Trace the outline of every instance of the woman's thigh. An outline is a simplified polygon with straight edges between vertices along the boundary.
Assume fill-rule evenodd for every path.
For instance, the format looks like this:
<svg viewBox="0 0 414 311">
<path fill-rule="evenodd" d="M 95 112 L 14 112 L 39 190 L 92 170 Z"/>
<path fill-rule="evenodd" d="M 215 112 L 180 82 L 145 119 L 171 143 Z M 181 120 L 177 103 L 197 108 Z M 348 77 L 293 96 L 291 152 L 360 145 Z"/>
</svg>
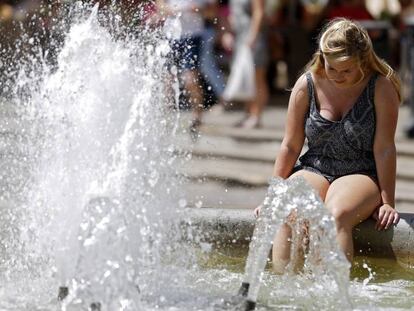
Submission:
<svg viewBox="0 0 414 311">
<path fill-rule="evenodd" d="M 326 207 L 331 211 L 335 218 L 341 220 L 346 225 L 354 226 L 368 218 L 379 205 L 381 201 L 380 191 L 377 184 L 369 176 L 358 174 L 352 174 L 337 179 L 330 185 L 326 194 L 325 203 Z"/>
<path fill-rule="evenodd" d="M 319 174 L 310 171 L 304 170 L 299 170 L 291 175 L 289 178 L 300 176 L 301 176 L 317 191 L 323 202 L 325 199 L 325 197 L 328 189 L 330 185 L 326 178 Z"/>
</svg>

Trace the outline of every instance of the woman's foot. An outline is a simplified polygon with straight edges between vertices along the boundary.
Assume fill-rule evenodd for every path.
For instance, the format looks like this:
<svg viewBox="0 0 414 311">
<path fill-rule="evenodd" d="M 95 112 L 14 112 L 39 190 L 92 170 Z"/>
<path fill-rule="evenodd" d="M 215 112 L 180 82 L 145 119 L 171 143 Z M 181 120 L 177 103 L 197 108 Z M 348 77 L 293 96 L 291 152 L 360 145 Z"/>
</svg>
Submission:
<svg viewBox="0 0 414 311">
<path fill-rule="evenodd" d="M 225 105 L 222 103 L 218 103 L 216 104 L 209 109 L 211 115 L 216 116 L 222 115 L 225 111 L 226 109 Z"/>
<path fill-rule="evenodd" d="M 257 116 L 251 115 L 252 116 L 247 116 L 245 117 L 240 121 L 235 124 L 236 127 L 239 127 L 245 129 L 252 129 L 261 127 L 260 120 L 261 119 Z"/>
<path fill-rule="evenodd" d="M 197 140 L 199 137 L 199 129 L 201 125 L 201 120 L 199 119 L 194 119 L 191 123 L 189 127 L 189 132 L 190 136 L 193 141 L 197 141 Z"/>
<path fill-rule="evenodd" d="M 209 109 L 211 115 L 215 116 L 220 115 L 221 115 L 227 111 L 228 110 L 229 110 L 232 105 L 233 104 L 222 99 L 219 99 L 218 102 Z"/>
</svg>

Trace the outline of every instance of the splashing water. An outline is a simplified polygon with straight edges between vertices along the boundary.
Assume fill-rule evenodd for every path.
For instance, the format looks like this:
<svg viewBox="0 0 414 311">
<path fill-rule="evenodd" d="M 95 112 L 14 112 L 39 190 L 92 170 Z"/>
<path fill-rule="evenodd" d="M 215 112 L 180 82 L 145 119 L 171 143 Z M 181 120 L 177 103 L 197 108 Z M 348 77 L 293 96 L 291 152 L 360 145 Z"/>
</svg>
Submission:
<svg viewBox="0 0 414 311">
<path fill-rule="evenodd" d="M 292 239 L 292 259 L 288 267 L 288 271 L 294 271 L 294 255 L 300 253 L 298 248 L 306 247 L 303 242 L 303 230 L 306 223 L 309 238 L 308 252 L 305 256 L 304 272 L 314 276 L 314 282 L 321 284 L 333 284 L 329 287 L 337 289 L 333 293 L 341 303 L 342 308 L 349 309 L 351 308 L 348 292 L 349 282 L 349 271 L 350 265 L 343 254 L 339 249 L 335 237 L 335 224 L 332 216 L 328 214 L 319 197 L 303 178 L 299 177 L 290 179 L 285 181 L 279 178 L 271 179 L 267 195 L 263 202 L 261 212 L 256 224 L 252 239 L 246 264 L 244 280 L 239 293 L 247 298 L 244 308 L 248 310 L 254 309 L 268 256 L 275 234 L 290 214 L 294 213 L 296 218 L 296 224 Z"/>
<path fill-rule="evenodd" d="M 9 169 L 3 171 L 2 185 L 7 195 L 7 208 L 1 216 L 7 227 L 2 231 L 2 269 L 5 273 L 2 282 L 16 285 L 19 280 L 47 280 L 44 288 L 31 289 L 31 282 L 20 283 L 22 292 L 37 291 L 53 296 L 59 286 L 69 287 L 69 295 L 64 301 L 64 308 L 76 307 L 85 308 L 96 302 L 106 309 L 141 310 L 140 291 L 151 292 L 158 286 L 156 274 L 163 273 L 159 263 L 173 253 L 180 236 L 174 202 L 180 182 L 175 176 L 179 161 L 174 154 L 173 138 L 178 131 L 178 114 L 165 98 L 166 86 L 161 82 L 165 77 L 170 46 L 160 31 L 143 27 L 139 35 L 117 40 L 99 21 L 98 8 L 77 3 L 73 9 L 77 10 L 78 18 L 66 35 L 55 69 L 50 67 L 43 58 L 31 60 L 30 67 L 19 68 L 13 104 L 7 103 L 16 112 L 16 127 L 8 129 L 16 143 L 10 163 L 3 162 Z M 187 253 L 183 267 L 191 263 L 191 253 Z M 5 183 L 12 178 L 15 183 Z"/>
</svg>

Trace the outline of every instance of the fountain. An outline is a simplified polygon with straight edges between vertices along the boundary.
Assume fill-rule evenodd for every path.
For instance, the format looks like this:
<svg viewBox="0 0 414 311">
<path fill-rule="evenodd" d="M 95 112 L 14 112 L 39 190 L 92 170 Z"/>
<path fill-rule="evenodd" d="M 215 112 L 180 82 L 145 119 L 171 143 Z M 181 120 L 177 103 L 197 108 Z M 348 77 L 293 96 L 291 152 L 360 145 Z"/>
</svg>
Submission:
<svg viewBox="0 0 414 311">
<path fill-rule="evenodd" d="M 215 248 L 204 238 L 211 232 L 204 232 L 191 225 L 191 213 L 182 194 L 185 182 L 177 170 L 191 159 L 188 155 L 176 151 L 183 136 L 181 113 L 176 109 L 179 92 L 175 68 L 169 65 L 169 41 L 178 35 L 181 27 L 174 18 L 164 26 L 151 27 L 144 23 L 122 24 L 122 14 L 111 6 L 107 11 L 78 1 L 61 7 L 64 18 L 57 18 L 55 26 L 51 28 L 56 34 L 22 35 L 13 51 L 7 50 L 9 61 L 1 64 L 5 73 L 1 78 L 0 176 L 0 310 L 15 310 L 234 310 L 245 304 L 245 297 L 232 297 L 241 283 L 249 284 L 249 290 L 242 293 L 260 310 L 279 308 L 344 309 L 355 302 L 364 309 L 370 309 L 373 292 L 396 287 L 395 296 L 404 308 L 410 300 L 410 281 L 376 288 L 371 278 L 364 285 L 353 281 L 348 288 L 348 268 L 335 248 L 332 221 L 320 208 L 320 202 L 302 181 L 272 181 L 264 205 L 263 215 L 259 220 L 244 274 L 217 267 L 204 268 L 199 262 L 213 254 Z M 293 210 L 297 210 L 298 218 L 309 220 L 310 242 L 303 274 L 279 276 L 267 272 L 265 265 L 272 235 L 285 217 Z M 141 12 L 137 9 L 135 18 L 139 21 Z"/>
<path fill-rule="evenodd" d="M 82 308 L 91 304 L 107 309 L 135 310 L 140 308 L 140 290 L 150 291 L 156 282 L 151 281 L 159 271 L 153 271 L 154 267 L 173 254 L 179 237 L 176 206 L 170 202 L 178 201 L 176 195 L 180 183 L 176 171 L 180 161 L 174 154 L 173 139 L 179 130 L 178 123 L 179 114 L 167 104 L 162 94 L 166 93 L 164 84 L 158 82 L 165 78 L 169 49 L 168 41 L 158 29 L 153 30 L 143 25 L 139 36 L 127 35 L 121 38 L 117 28 L 120 24 L 113 24 L 109 32 L 102 24 L 110 20 L 99 14 L 97 4 L 93 8 L 78 2 L 71 9 L 74 20 L 65 37 L 54 67 L 45 60 L 43 51 L 18 68 L 16 84 L 8 106 L 16 115 L 16 127 L 8 129 L 14 137 L 13 148 L 7 147 L 13 158 L 5 170 L 3 179 L 15 179 L 3 185 L 10 197 L 5 215 L 11 217 L 6 226 L 10 236 L 2 236 L 4 244 L 2 268 L 7 276 L 2 282 L 12 282 L 24 274 L 29 279 L 41 276 L 50 276 L 49 282 L 57 282 L 55 292 L 60 285 L 59 297 L 66 309 L 75 306 Z M 161 211 L 152 206 L 161 206 Z M 117 15 L 110 17 L 117 21 Z"/>
<path fill-rule="evenodd" d="M 263 202 L 260 214 L 258 218 L 249 248 L 249 252 L 246 263 L 244 279 L 238 294 L 246 299 L 244 310 L 254 310 L 263 273 L 272 244 L 273 239 L 278 229 L 291 213 L 295 213 L 296 220 L 293 232 L 291 255 L 292 259 L 287 269 L 293 272 L 295 259 L 300 253 L 305 253 L 305 272 L 312 273 L 316 276 L 327 276 L 332 278 L 333 285 L 337 287 L 337 296 L 341 303 L 343 309 L 351 309 L 348 291 L 348 276 L 350 265 L 337 245 L 335 237 L 335 225 L 333 217 L 328 213 L 319 197 L 303 178 L 297 177 L 286 181 L 280 178 L 271 178 L 267 195 Z M 307 226 L 309 245 L 304 245 L 302 232 L 305 221 Z M 297 248 L 308 248 L 308 250 L 301 250 Z"/>
</svg>

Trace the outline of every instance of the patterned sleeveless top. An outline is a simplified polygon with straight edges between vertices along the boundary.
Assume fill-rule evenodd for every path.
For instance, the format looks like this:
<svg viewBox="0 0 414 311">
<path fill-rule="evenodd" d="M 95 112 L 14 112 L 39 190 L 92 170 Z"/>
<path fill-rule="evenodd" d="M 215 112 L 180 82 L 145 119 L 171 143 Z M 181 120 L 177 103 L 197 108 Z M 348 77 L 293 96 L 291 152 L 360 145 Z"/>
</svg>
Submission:
<svg viewBox="0 0 414 311">
<path fill-rule="evenodd" d="M 376 178 L 376 166 L 373 151 L 373 147 L 376 124 L 374 98 L 375 84 L 377 78 L 377 74 L 373 74 L 365 88 L 349 112 L 339 121 L 332 121 L 325 118 L 321 115 L 317 107 L 314 84 L 310 72 L 306 73 L 310 108 L 305 121 L 305 133 L 308 143 L 308 149 L 306 153 L 299 158 L 299 166 L 305 169 L 308 168 L 312 171 L 316 171 L 321 174 L 326 176 L 330 182 L 339 177 L 351 174 L 364 174 Z"/>
</svg>

